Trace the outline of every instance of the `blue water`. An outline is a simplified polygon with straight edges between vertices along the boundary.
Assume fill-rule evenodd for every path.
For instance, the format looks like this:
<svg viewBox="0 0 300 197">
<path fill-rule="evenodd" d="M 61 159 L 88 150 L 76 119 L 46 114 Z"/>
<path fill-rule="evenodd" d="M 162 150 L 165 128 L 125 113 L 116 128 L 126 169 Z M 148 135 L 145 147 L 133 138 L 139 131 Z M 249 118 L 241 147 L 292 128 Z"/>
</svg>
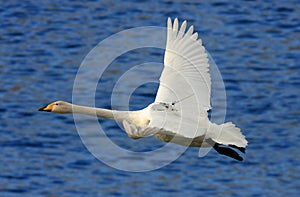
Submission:
<svg viewBox="0 0 300 197">
<path fill-rule="evenodd" d="M 299 126 L 300 118 L 300 24 L 299 15 L 300 5 L 298 1 L 239 1 L 228 3 L 224 1 L 184 1 L 180 2 L 164 1 L 160 2 L 128 1 L 60 1 L 56 0 L 32 1 L 1 1 L 0 14 L 0 118 L 0 196 L 185 196 L 298 196 L 300 188 Z M 165 26 L 168 16 L 188 20 L 189 24 L 194 24 L 207 49 L 213 57 L 223 77 L 227 96 L 227 111 L 226 120 L 232 121 L 241 128 L 249 142 L 245 162 L 237 162 L 211 151 L 203 158 L 198 157 L 198 149 L 189 148 L 179 159 L 164 167 L 150 172 L 138 173 L 119 171 L 104 164 L 93 156 L 82 143 L 75 127 L 72 115 L 59 115 L 36 112 L 38 108 L 57 99 L 71 101 L 73 84 L 78 69 L 86 54 L 100 41 L 113 34 L 125 29 L 142 26 Z M 111 71 L 106 72 L 103 85 L 98 88 L 97 107 L 110 107 L 110 94 L 113 85 L 123 73 L 134 64 L 145 61 L 163 62 L 163 50 L 141 49 L 123 56 L 109 67 Z M 163 143 L 154 139 L 144 139 L 137 141 L 129 139 L 113 121 L 100 120 L 109 137 L 120 146 L 136 151 L 160 147 Z M 149 84 L 138 88 L 130 102 L 130 108 L 135 109 L 142 108 L 153 101 L 157 85 Z M 160 73 L 154 68 L 153 73 L 158 78 Z"/>
</svg>

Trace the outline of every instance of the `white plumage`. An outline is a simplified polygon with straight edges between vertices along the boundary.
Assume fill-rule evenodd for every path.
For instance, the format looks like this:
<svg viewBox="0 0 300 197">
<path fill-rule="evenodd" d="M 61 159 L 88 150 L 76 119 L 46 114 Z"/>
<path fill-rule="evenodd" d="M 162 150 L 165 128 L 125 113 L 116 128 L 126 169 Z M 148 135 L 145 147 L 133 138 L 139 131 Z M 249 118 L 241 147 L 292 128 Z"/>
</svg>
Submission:
<svg viewBox="0 0 300 197">
<path fill-rule="evenodd" d="M 232 148 L 245 152 L 247 142 L 240 129 L 230 122 L 219 125 L 210 122 L 207 111 L 211 108 L 210 102 L 211 88 L 211 80 L 209 72 L 209 65 L 207 55 L 200 39 L 198 39 L 198 34 L 194 32 L 191 25 L 186 32 L 187 23 L 185 20 L 180 27 L 177 18 L 173 22 L 168 18 L 167 40 L 164 61 L 164 68 L 161 75 L 159 88 L 154 102 L 144 109 L 137 111 L 120 111 L 86 107 L 72 104 L 62 101 L 58 101 L 40 109 L 42 111 L 50 111 L 56 113 L 78 113 L 90 115 L 111 119 L 122 122 L 125 129 L 129 137 L 136 139 L 144 137 L 153 136 L 165 142 L 170 142 L 186 146 L 201 147 L 214 147 L 217 152 L 228 156 L 238 160 L 244 160 Z M 223 148 L 221 145 L 229 146 Z"/>
</svg>

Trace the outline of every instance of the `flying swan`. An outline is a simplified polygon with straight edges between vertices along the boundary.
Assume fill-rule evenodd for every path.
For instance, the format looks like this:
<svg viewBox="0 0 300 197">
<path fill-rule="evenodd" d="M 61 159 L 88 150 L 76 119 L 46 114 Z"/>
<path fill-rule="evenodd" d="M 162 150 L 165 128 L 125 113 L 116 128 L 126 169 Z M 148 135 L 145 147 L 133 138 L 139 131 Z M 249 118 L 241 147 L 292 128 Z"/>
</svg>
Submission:
<svg viewBox="0 0 300 197">
<path fill-rule="evenodd" d="M 167 28 L 168 26 L 166 49 L 164 59 L 164 67 L 160 79 L 160 83 L 154 103 L 141 110 L 135 111 L 121 111 L 81 106 L 62 101 L 57 101 L 39 109 L 39 111 L 44 111 L 63 114 L 68 113 L 76 113 L 94 116 L 101 118 L 111 119 L 122 123 L 128 136 L 134 139 L 138 139 L 144 137 L 153 136 L 165 142 L 171 142 L 185 146 L 196 147 L 212 147 L 219 153 L 228 156 L 237 160 L 242 161 L 243 159 L 238 152 L 245 153 L 245 149 L 248 143 L 241 131 L 233 123 L 229 122 L 220 125 L 210 122 L 207 111 L 211 109 L 210 103 L 211 83 L 207 54 L 198 36 L 197 32 L 193 33 L 193 25 L 186 31 L 187 24 L 185 20 L 180 27 L 177 18 L 172 22 L 168 17 Z"/>
</svg>

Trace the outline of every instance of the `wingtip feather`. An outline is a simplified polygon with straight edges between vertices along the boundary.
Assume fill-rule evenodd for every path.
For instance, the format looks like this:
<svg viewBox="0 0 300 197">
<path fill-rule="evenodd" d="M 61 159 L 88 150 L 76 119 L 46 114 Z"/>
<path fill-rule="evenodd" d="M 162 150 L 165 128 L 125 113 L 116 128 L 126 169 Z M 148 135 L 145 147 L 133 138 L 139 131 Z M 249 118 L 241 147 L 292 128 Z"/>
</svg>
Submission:
<svg viewBox="0 0 300 197">
<path fill-rule="evenodd" d="M 173 25 L 173 31 L 178 31 L 178 18 L 175 18 Z"/>
<path fill-rule="evenodd" d="M 198 33 L 196 31 L 192 36 L 191 38 L 195 40 L 197 40 L 198 36 Z"/>
<path fill-rule="evenodd" d="M 167 23 L 167 27 L 170 28 L 172 28 L 172 22 L 170 17 L 168 17 Z"/>
<path fill-rule="evenodd" d="M 194 29 L 193 25 L 191 25 L 186 34 L 187 35 L 192 35 L 192 34 L 194 30 Z"/>
<path fill-rule="evenodd" d="M 186 29 L 187 24 L 186 19 L 182 24 L 180 30 L 180 31 L 183 35 Z"/>
</svg>

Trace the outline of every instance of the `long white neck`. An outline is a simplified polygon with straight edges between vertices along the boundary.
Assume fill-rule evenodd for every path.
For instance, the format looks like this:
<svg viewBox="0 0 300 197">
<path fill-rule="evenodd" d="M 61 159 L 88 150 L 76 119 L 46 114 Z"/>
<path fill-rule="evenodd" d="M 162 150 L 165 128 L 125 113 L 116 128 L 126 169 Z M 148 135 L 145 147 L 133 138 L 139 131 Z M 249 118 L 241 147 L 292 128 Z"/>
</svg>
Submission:
<svg viewBox="0 0 300 197">
<path fill-rule="evenodd" d="M 126 119 L 126 121 L 129 117 L 129 111 L 124 111 L 110 110 L 106 109 L 89 107 L 72 104 L 72 113 L 82 114 L 99 117 L 100 118 L 112 119 L 120 122 Z"/>
</svg>

